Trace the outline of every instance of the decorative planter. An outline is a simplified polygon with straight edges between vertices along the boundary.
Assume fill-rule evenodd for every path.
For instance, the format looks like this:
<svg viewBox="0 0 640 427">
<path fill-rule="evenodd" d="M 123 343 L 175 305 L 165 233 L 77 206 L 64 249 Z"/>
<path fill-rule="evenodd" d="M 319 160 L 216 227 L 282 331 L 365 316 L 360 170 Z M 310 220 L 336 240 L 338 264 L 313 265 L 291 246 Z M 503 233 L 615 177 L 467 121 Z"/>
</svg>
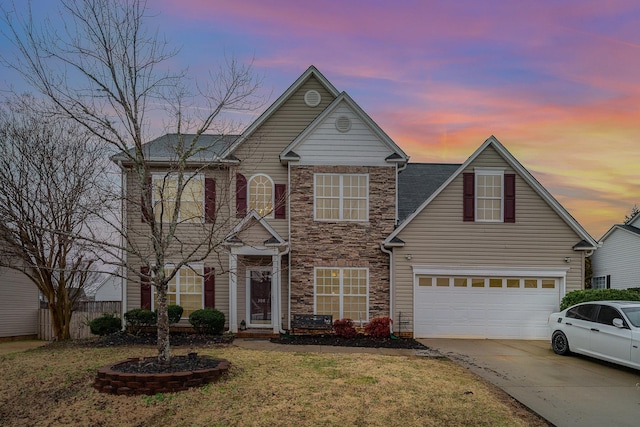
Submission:
<svg viewBox="0 0 640 427">
<path fill-rule="evenodd" d="M 128 373 L 120 372 L 114 369 L 119 365 L 147 360 L 156 359 L 152 358 L 132 358 L 102 367 L 98 370 L 93 387 L 100 392 L 123 395 L 153 395 L 159 393 L 168 393 L 182 391 L 216 381 L 229 371 L 230 363 L 224 359 L 216 359 L 219 363 L 214 367 L 181 372 L 161 373 Z"/>
</svg>

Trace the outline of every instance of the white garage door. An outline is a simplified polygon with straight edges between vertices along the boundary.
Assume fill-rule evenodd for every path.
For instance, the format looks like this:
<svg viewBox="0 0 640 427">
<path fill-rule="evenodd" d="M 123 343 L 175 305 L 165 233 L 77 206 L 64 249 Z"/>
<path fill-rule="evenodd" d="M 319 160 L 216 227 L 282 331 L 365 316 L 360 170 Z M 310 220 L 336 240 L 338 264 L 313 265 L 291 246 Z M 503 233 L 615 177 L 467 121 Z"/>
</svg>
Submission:
<svg viewBox="0 0 640 427">
<path fill-rule="evenodd" d="M 562 277 L 527 277 L 481 276 L 416 275 L 414 283 L 414 336 L 420 338 L 446 337 L 475 338 L 548 339 L 548 327 L 547 322 L 549 314 L 558 310 Z"/>
</svg>

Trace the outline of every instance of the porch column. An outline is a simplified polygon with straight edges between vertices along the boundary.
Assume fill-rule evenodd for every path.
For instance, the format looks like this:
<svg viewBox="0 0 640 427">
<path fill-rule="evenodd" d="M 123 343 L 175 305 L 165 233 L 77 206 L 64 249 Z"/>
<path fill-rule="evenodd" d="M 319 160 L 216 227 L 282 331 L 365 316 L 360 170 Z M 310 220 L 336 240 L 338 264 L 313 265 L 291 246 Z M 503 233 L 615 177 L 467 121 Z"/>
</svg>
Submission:
<svg viewBox="0 0 640 427">
<path fill-rule="evenodd" d="M 232 251 L 229 255 L 229 328 L 230 332 L 234 333 L 238 333 L 237 310 L 237 255 Z"/>
<path fill-rule="evenodd" d="M 271 276 L 272 280 L 272 286 L 271 307 L 273 331 L 274 334 L 279 334 L 281 326 L 281 317 L 280 312 L 281 298 L 280 285 L 281 281 L 280 262 L 280 255 L 278 254 L 272 256 L 272 272 Z"/>
</svg>

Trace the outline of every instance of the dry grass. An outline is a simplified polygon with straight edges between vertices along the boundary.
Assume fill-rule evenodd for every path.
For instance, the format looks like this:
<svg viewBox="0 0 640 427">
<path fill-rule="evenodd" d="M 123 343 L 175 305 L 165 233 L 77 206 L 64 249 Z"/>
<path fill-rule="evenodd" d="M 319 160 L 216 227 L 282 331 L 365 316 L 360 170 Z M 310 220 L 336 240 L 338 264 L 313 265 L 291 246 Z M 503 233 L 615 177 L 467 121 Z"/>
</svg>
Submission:
<svg viewBox="0 0 640 427">
<path fill-rule="evenodd" d="M 456 426 L 460 425 L 487 426 L 518 426 L 546 424 L 494 389 L 452 362 L 440 359 L 360 354 L 336 354 L 265 352 L 247 350 L 232 346 L 218 348 L 198 349 L 199 353 L 229 359 L 232 363 L 230 374 L 224 381 L 181 393 L 132 397 L 107 395 L 96 392 L 91 386 L 97 367 L 129 357 L 154 355 L 154 348 L 130 347 L 94 349 L 66 345 L 50 347 L 0 357 L 0 425 L 15 426 L 33 425 L 44 426 L 74 425 L 85 426 L 144 426 L 159 425 L 182 426 L 395 426 Z M 187 353 L 179 350 L 175 354 Z"/>
</svg>

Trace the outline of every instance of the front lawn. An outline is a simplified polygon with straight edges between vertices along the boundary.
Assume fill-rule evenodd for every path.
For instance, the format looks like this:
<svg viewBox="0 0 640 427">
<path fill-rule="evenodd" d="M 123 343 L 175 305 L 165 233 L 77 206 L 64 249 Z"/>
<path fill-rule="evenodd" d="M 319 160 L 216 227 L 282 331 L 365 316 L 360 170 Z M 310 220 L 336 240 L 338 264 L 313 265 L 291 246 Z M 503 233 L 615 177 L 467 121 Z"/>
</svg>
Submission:
<svg viewBox="0 0 640 427">
<path fill-rule="evenodd" d="M 221 382 L 179 393 L 150 396 L 116 396 L 99 393 L 91 387 L 96 370 L 103 365 L 130 357 L 153 356 L 156 349 L 149 347 L 88 348 L 73 344 L 55 344 L 42 348 L 0 357 L 0 425 L 13 426 L 35 425 L 42 426 L 76 425 L 83 426 L 303 426 L 455 426 L 460 425 L 513 426 L 548 425 L 500 392 L 448 360 L 413 357 L 349 354 L 266 352 L 242 349 L 232 345 L 196 349 L 176 348 L 174 354 L 185 354 L 190 351 L 227 359 L 233 364 L 229 376 Z"/>
</svg>

